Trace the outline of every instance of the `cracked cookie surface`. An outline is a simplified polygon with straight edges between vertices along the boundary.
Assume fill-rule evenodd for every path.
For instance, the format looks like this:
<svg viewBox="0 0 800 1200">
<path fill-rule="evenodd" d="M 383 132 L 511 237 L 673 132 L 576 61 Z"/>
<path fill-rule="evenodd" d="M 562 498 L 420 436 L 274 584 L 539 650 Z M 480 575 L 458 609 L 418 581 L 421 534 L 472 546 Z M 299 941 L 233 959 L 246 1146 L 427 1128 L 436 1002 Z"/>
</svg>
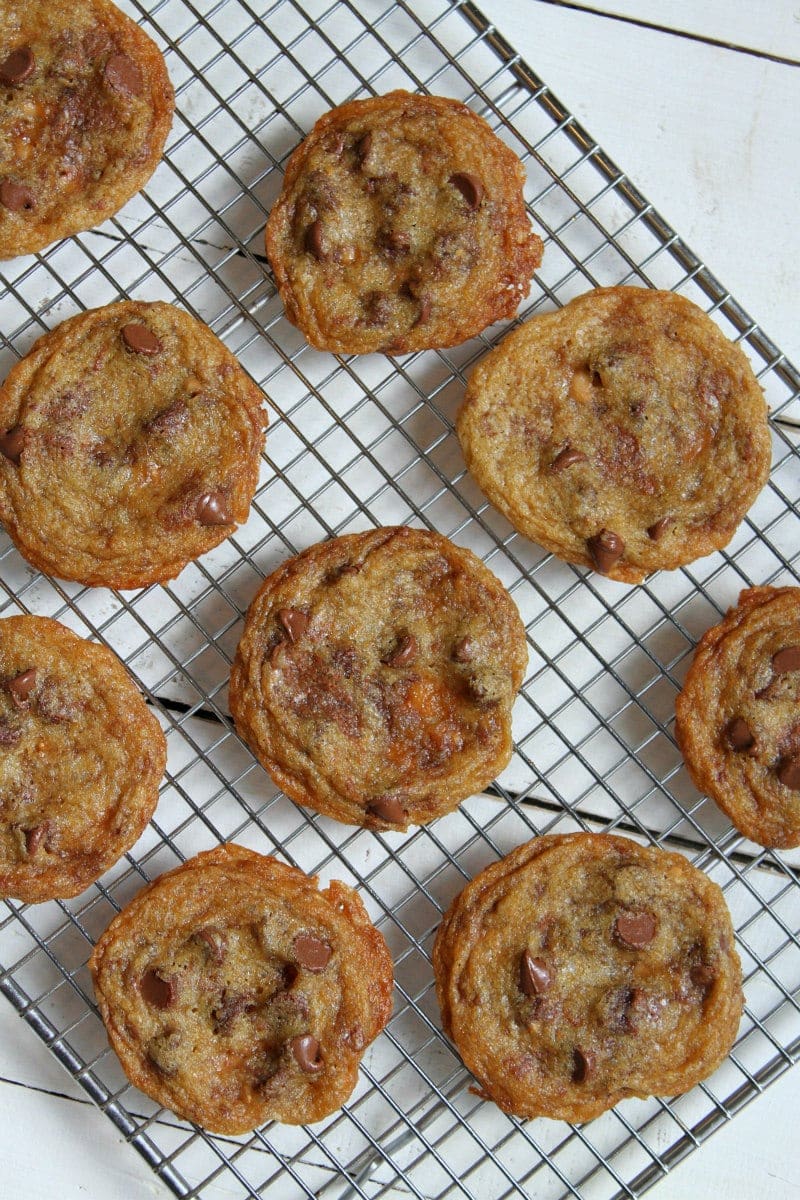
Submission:
<svg viewBox="0 0 800 1200">
<path fill-rule="evenodd" d="M 690 774 L 698 788 L 712 798 L 742 834 L 763 846 L 785 848 L 800 845 L 800 587 L 758 587 L 744 590 L 722 621 L 707 631 L 697 647 L 682 690 L 676 699 L 676 736 Z"/>
<path fill-rule="evenodd" d="M 556 312 L 533 318 L 510 334 L 472 370 L 456 426 L 467 466 L 482 490 L 515 528 L 563 560 L 591 567 L 619 581 L 635 583 L 659 568 L 673 569 L 726 545 L 768 478 L 771 450 L 765 399 L 742 349 L 730 342 L 702 309 L 674 293 L 619 286 L 586 293 Z"/>
<path fill-rule="evenodd" d="M 540 836 L 482 871 L 453 901 L 440 926 L 432 955 L 444 1028 L 481 1085 L 482 1094 L 504 1110 L 524 1118 L 543 1116 L 572 1121 L 590 1120 L 627 1096 L 674 1095 L 687 1090 L 717 1068 L 735 1039 L 742 1011 L 741 971 L 730 918 L 720 888 L 678 854 L 639 845 L 615 834 L 581 834 Z"/>
<path fill-rule="evenodd" d="M 121 663 L 109 649 L 82 639 L 54 620 L 23 615 L 0 620 L 0 894 L 29 902 L 76 896 L 107 870 L 136 842 L 154 811 L 166 759 L 164 732 Z"/>
<path fill-rule="evenodd" d="M 359 896 L 337 880 L 319 891 L 317 879 L 267 856 L 230 844 L 200 854 L 149 884 L 112 922 L 95 947 L 90 962 L 98 1004 L 112 1044 L 130 1081 L 160 1104 L 216 1133 L 243 1134 L 270 1119 L 298 1125 L 316 1122 L 343 1105 L 356 1085 L 360 1058 L 391 1016 L 393 979 L 391 959 L 383 937 L 371 923 Z"/>
<path fill-rule="evenodd" d="M 218 544 L 246 519 L 258 478 L 265 419 L 262 394 L 210 328 L 168 303 L 124 301 L 73 317 L 40 339 L 10 373 L 0 391 L 0 517 L 19 550 L 35 566 L 49 574 L 91 585 L 130 588 L 171 579 L 188 563 Z"/>
<path fill-rule="evenodd" d="M 295 801 L 344 822 L 385 830 L 425 823 L 455 808 L 461 800 L 481 790 L 507 765 L 511 752 L 511 709 L 528 660 L 524 629 L 510 595 L 478 558 L 440 535 L 401 526 L 340 537 L 314 546 L 282 565 L 266 580 L 250 606 L 231 675 L 230 701 L 236 727 L 276 782 Z"/>
<path fill-rule="evenodd" d="M 522 193 L 525 175 L 521 162 L 480 117 L 456 100 L 399 92 L 347 103 L 325 114 L 293 154 L 287 166 L 283 188 L 267 223 L 266 247 L 287 316 L 316 348 L 341 353 L 404 352 L 460 344 L 497 320 L 512 316 L 529 290 L 532 274 L 542 260 L 542 241 L 530 228 Z"/>
<path fill-rule="evenodd" d="M 0 6 L 0 239 L 0 259 L 31 253 L 74 233 L 96 227 L 120 209 L 146 183 L 159 162 L 172 119 L 175 100 L 163 56 L 149 36 L 108 0 L 74 0 L 68 5 L 53 4 L 47 0 L 13 0 Z"/>
</svg>

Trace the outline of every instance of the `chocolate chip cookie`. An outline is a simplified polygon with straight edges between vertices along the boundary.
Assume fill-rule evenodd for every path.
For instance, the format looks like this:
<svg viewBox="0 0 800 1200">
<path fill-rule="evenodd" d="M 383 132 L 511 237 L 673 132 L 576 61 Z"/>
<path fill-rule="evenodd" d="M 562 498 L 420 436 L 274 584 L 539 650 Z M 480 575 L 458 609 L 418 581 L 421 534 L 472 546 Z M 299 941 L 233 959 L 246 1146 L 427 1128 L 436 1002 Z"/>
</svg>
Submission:
<svg viewBox="0 0 800 1200">
<path fill-rule="evenodd" d="M 681 566 L 726 545 L 768 478 L 771 445 L 765 400 L 742 349 L 727 340 L 703 310 L 674 293 L 628 287 L 598 289 L 575 299 L 560 310 L 528 321 L 481 361 L 471 375 L 456 426 L 468 468 L 483 491 L 515 528 L 563 560 L 591 567 L 621 582 L 640 583 L 650 571 Z"/>
<path fill-rule="evenodd" d="M 676 700 L 676 736 L 690 774 L 698 788 L 714 799 L 742 834 L 763 846 L 785 848 L 800 845 L 800 587 L 757 587 L 742 591 L 738 605 L 730 609 L 721 623 L 709 629 L 698 644 L 682 690 Z"/>
<path fill-rule="evenodd" d="M 136 842 L 154 811 L 166 759 L 166 745 L 163 731 L 120 662 L 109 649 L 85 641 L 53 619 L 21 615 L 0 620 L 0 894 L 29 902 L 76 896 L 104 873 Z"/>
<path fill-rule="evenodd" d="M 257 482 L 264 428 L 263 395 L 208 327 L 170 304 L 125 301 L 75 316 L 42 337 L 0 387 L 0 517 L 21 553 L 40 571 L 92 585 L 131 588 L 174 578 L 186 564 L 218 544 L 246 519 Z"/>
<path fill-rule="evenodd" d="M 144 32 L 109 0 L 73 0 L 68 4 L 55 4 L 48 0 L 8 0 L 0 6 L 0 248 L 0 259 L 38 251 L 53 241 L 97 226 L 120 209 L 147 181 L 158 164 L 172 120 L 174 105 L 173 91 L 160 50 Z"/>
<path fill-rule="evenodd" d="M 294 800 L 341 821 L 380 830 L 402 830 L 444 814 L 489 783 L 508 762 L 511 752 L 511 708 L 528 660 L 524 630 L 513 601 L 494 575 L 472 554 L 434 533 L 396 526 L 349 535 L 316 545 L 282 565 L 266 580 L 250 606 L 231 675 L 230 702 L 237 729 L 280 787 Z"/>
<path fill-rule="evenodd" d="M 373 926 L 357 893 L 337 880 L 320 892 L 317 880 L 299 870 L 236 845 L 227 845 L 202 853 L 154 881 L 114 919 L 95 947 L 90 962 L 98 1004 L 111 1042 L 130 1081 L 160 1104 L 216 1133 L 242 1134 L 271 1119 L 297 1125 L 318 1121 L 341 1106 L 355 1088 L 360 1058 L 391 1016 L 393 979 L 391 959 L 383 937 Z"/>
<path fill-rule="evenodd" d="M 520 161 L 480 117 L 456 100 L 399 92 L 347 103 L 323 115 L 289 160 L 282 192 L 270 215 L 266 235 L 267 251 L 287 316 L 316 348 L 340 353 L 399 352 L 454 345 L 467 340 L 493 322 L 514 314 L 542 257 L 542 241 L 530 229 L 522 192 L 526 174 Z"/>
<path fill-rule="evenodd" d="M 581 833 L 538 837 L 482 871 L 453 901 L 440 926 L 432 953 L 443 1026 L 481 1085 L 482 1094 L 507 1112 L 526 1118 L 542 1116 L 572 1121 L 588 1121 L 628 1096 L 673 1095 L 687 1090 L 715 1070 L 734 1042 L 742 1010 L 741 971 L 730 918 L 720 888 L 678 854 L 640 845 L 620 836 Z"/>
</svg>

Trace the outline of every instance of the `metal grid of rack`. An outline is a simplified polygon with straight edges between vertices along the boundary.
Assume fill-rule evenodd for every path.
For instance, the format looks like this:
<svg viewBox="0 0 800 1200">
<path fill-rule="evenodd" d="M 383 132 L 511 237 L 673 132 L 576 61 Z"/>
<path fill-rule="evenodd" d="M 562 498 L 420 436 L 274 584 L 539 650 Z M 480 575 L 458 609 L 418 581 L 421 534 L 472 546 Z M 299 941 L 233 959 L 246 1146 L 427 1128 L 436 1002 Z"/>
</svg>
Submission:
<svg viewBox="0 0 800 1200">
<path fill-rule="evenodd" d="M 696 641 L 748 584 L 798 582 L 798 373 L 472 4 L 451 0 L 278 0 L 258 10 L 245 0 L 139 0 L 123 5 L 161 44 L 177 91 L 178 113 L 164 161 L 148 187 L 115 220 L 30 258 L 5 264 L 0 369 L 7 370 L 40 333 L 76 312 L 124 297 L 171 299 L 211 324 L 269 396 L 270 422 L 261 480 L 249 523 L 169 585 L 124 594 L 60 583 L 34 573 L 4 538 L 0 543 L 0 615 L 29 611 L 54 617 L 119 653 L 159 715 L 168 738 L 168 768 L 155 818 L 133 852 L 77 900 L 29 907 L 9 900 L 0 923 L 0 989 L 177 1196 L 202 1197 L 214 1180 L 242 1197 L 421 1197 L 607 1197 L 640 1195 L 800 1055 L 800 888 L 792 857 L 746 844 L 689 782 L 671 733 L 674 699 Z M 671 288 L 700 303 L 749 354 L 773 410 L 774 454 L 771 480 L 727 551 L 632 588 L 571 568 L 526 541 L 489 507 L 465 471 L 452 425 L 469 366 L 506 331 L 497 328 L 453 351 L 340 359 L 313 351 L 285 319 L 263 255 L 263 227 L 290 152 L 323 110 L 354 96 L 385 92 L 396 86 L 459 97 L 483 114 L 526 163 L 531 213 L 546 241 L 545 258 L 520 317 L 563 303 L 591 286 L 624 283 Z M 613 829 L 682 851 L 723 886 L 732 912 L 745 973 L 746 1013 L 733 1054 L 711 1079 L 677 1100 L 628 1101 L 586 1126 L 516 1121 L 470 1093 L 470 1079 L 441 1033 L 428 956 L 441 913 L 474 872 L 534 834 L 578 828 Z M 514 759 L 494 786 L 442 820 L 404 836 L 353 830 L 299 809 L 278 792 L 231 729 L 225 688 L 244 613 L 261 579 L 291 552 L 341 532 L 400 522 L 432 527 L 479 553 L 510 590 L 525 621 L 531 648 L 529 672 L 514 712 Z M 243 1138 L 211 1137 L 158 1108 L 128 1085 L 104 1035 L 85 966 L 92 942 L 145 881 L 220 840 L 234 840 L 357 887 L 394 953 L 397 986 L 394 1019 L 364 1058 L 359 1087 L 343 1110 L 310 1129 L 269 1125 Z"/>
</svg>

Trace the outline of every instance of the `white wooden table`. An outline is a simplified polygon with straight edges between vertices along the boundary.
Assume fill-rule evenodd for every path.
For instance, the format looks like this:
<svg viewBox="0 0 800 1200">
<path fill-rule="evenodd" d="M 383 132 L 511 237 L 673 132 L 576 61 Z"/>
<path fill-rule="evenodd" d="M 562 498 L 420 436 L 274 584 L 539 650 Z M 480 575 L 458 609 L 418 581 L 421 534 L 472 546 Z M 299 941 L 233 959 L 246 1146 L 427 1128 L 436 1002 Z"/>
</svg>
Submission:
<svg viewBox="0 0 800 1200">
<path fill-rule="evenodd" d="M 620 0 L 562 4 L 544 0 L 481 0 L 483 9 L 566 105 L 791 359 L 800 362 L 797 277 L 800 261 L 800 156 L 797 152 L 797 122 L 800 111 L 800 8 L 795 0 Z M 0 1000 L 0 1196 L 12 1200 L 149 1200 L 170 1195 L 4 1001 Z M 693 1200 L 697 1195 L 747 1198 L 763 1194 L 779 1200 L 800 1196 L 800 1159 L 796 1150 L 796 1113 L 800 1100 L 800 1071 L 791 1071 L 651 1191 L 654 1200 Z M 208 1189 L 208 1200 L 221 1200 L 232 1193 L 222 1183 Z"/>
</svg>

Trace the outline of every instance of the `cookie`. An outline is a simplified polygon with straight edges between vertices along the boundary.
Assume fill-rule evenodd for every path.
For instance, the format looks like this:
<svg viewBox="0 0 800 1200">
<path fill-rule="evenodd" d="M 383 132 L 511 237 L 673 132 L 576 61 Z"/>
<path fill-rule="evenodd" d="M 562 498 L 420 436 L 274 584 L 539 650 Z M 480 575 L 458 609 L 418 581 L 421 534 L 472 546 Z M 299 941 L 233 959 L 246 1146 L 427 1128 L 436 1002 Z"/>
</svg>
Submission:
<svg viewBox="0 0 800 1200">
<path fill-rule="evenodd" d="M 120 662 L 109 649 L 85 641 L 53 619 L 21 615 L 0 620 L 0 895 L 30 902 L 76 896 L 97 879 L 137 841 L 153 813 L 166 760 L 166 742 L 160 726 Z"/>
<path fill-rule="evenodd" d="M 742 1012 L 741 967 L 733 945 L 733 928 L 720 888 L 678 854 L 647 847 L 615 835 L 581 833 L 538 837 L 482 871 L 453 901 L 438 931 L 432 956 L 444 1029 L 479 1082 L 482 1095 L 507 1112 L 526 1118 L 542 1116 L 571 1121 L 588 1121 L 628 1096 L 674 1095 L 685 1091 L 717 1069 L 734 1041 Z"/>
<path fill-rule="evenodd" d="M 674 569 L 726 545 L 768 478 L 771 446 L 765 400 L 742 349 L 727 340 L 705 312 L 678 294 L 633 287 L 615 287 L 583 294 L 560 310 L 534 318 L 512 333 L 473 369 L 456 426 L 468 468 L 489 499 L 518 530 L 563 560 L 590 567 L 622 582 L 636 583 L 658 568 Z"/>
<path fill-rule="evenodd" d="M 321 1120 L 347 1100 L 356 1085 L 360 1058 L 391 1016 L 393 979 L 391 958 L 382 935 L 373 926 L 357 893 L 337 880 L 320 892 L 316 877 L 239 846 L 225 845 L 198 855 L 150 884 L 114 919 L 97 944 L 89 962 L 97 1000 L 112 1045 L 130 1081 L 158 1103 L 216 1133 L 244 1134 L 269 1120 L 301 1125 Z"/>
<path fill-rule="evenodd" d="M 44 0 L 11 0 L 0 5 L 0 87 L 4 103 L 0 112 L 0 259 L 38 251 L 56 240 L 97 226 L 120 209 L 148 181 L 159 162 L 173 116 L 174 95 L 162 55 L 151 39 L 113 4 L 105 0 L 74 0 L 64 5 Z"/>
<path fill-rule="evenodd" d="M 698 645 L 681 692 L 676 699 L 675 733 L 689 772 L 697 787 L 712 798 L 744 836 L 765 847 L 789 848 L 800 845 L 800 587 L 756 587 L 742 591 L 737 606 L 730 609 L 721 623 L 708 630 Z"/>
<path fill-rule="evenodd" d="M 246 518 L 257 483 L 265 420 L 262 394 L 208 327 L 170 304 L 125 301 L 75 316 L 41 338 L 0 387 L 0 517 L 20 552 L 44 573 L 93 585 L 132 589 L 172 578 L 189 562 L 219 544 Z"/>
<path fill-rule="evenodd" d="M 266 248 L 287 317 L 315 348 L 342 353 L 398 353 L 456 345 L 475 335 L 491 323 L 514 314 L 542 257 L 542 240 L 531 231 L 523 200 L 524 168 L 515 154 L 497 137 L 486 122 L 457 100 L 395 91 L 384 96 L 349 102 L 323 115 L 288 161 L 282 192 L 267 221 Z"/>
<path fill-rule="evenodd" d="M 379 830 L 404 830 L 411 824 L 422 824 L 453 809 L 461 800 L 485 787 L 507 765 L 511 752 L 511 708 L 528 662 L 524 630 L 513 601 L 500 583 L 472 553 L 431 532 L 395 526 L 344 536 L 314 546 L 282 565 L 265 581 L 250 606 L 231 675 L 230 703 L 237 730 L 288 797 L 340 821 Z"/>
</svg>

